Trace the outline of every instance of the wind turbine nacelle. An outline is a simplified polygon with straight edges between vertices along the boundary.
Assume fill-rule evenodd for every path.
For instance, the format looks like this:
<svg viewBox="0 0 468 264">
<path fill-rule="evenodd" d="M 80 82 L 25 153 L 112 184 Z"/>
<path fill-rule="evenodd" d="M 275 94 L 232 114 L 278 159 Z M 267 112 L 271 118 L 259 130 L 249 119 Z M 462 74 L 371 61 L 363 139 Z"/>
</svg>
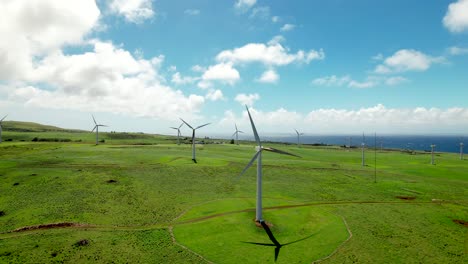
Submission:
<svg viewBox="0 0 468 264">
<path fill-rule="evenodd" d="M 261 147 L 260 146 L 256 146 L 255 149 L 257 152 L 260 151 L 261 151 Z"/>
</svg>

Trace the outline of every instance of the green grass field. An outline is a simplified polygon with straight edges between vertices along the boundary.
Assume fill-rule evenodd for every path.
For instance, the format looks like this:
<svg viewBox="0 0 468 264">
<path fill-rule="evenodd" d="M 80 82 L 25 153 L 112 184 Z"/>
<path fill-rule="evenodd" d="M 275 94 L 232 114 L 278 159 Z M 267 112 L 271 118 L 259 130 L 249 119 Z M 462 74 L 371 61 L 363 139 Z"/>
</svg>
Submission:
<svg viewBox="0 0 468 264">
<path fill-rule="evenodd" d="M 49 130 L 37 126 L 31 131 L 19 130 L 2 131 L 3 140 L 11 139 L 0 144 L 0 263 L 38 263 L 55 262 L 78 263 L 92 262 L 113 263 L 274 263 L 274 247 L 251 245 L 243 242 L 269 243 L 267 235 L 254 222 L 256 172 L 252 167 L 241 179 L 237 177 L 254 153 L 254 144 L 244 142 L 240 145 L 222 144 L 197 145 L 197 164 L 192 164 L 189 144 L 176 145 L 175 137 L 140 134 L 102 133 L 105 144 L 94 146 L 94 134 L 81 131 L 65 131 L 53 128 Z M 373 152 L 368 153 L 368 167 L 360 166 L 360 150 L 349 151 L 335 147 L 304 147 L 299 149 L 292 145 L 272 144 L 277 148 L 297 154 L 302 158 L 265 153 L 263 157 L 264 217 L 273 225 L 271 229 L 281 244 L 308 237 L 304 240 L 282 247 L 277 263 L 310 263 L 320 259 L 325 263 L 468 263 L 468 160 L 461 161 L 456 154 L 438 153 L 435 166 L 430 165 L 430 155 L 422 153 L 412 155 L 397 151 L 378 151 L 377 156 L 377 183 L 374 177 Z M 36 138 L 59 139 L 55 142 L 31 141 Z M 207 143 L 220 142 L 208 139 Z"/>
</svg>

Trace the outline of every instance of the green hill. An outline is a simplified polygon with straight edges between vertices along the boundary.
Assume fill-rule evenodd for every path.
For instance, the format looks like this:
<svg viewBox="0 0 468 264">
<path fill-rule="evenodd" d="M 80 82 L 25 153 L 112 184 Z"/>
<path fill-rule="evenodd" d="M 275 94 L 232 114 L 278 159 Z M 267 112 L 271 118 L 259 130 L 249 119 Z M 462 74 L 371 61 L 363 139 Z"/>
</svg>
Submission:
<svg viewBox="0 0 468 264">
<path fill-rule="evenodd" d="M 54 126 L 46 125 L 41 124 L 32 122 L 12 121 L 5 121 L 3 122 L 2 123 L 2 129 L 5 131 L 26 132 L 54 132 L 52 131 L 59 132 L 84 132 L 86 131 L 74 129 L 66 129 Z"/>
</svg>

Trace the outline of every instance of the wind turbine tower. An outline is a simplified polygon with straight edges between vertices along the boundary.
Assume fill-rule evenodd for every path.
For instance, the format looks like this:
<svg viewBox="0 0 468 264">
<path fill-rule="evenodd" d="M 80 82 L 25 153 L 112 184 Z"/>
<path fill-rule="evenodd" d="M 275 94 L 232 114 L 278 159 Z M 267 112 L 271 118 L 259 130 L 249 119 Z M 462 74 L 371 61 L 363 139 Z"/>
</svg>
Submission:
<svg viewBox="0 0 468 264">
<path fill-rule="evenodd" d="M 238 130 L 236 123 L 235 125 L 235 131 L 233 135 L 231 136 L 234 136 L 235 134 L 236 138 L 236 144 L 239 145 L 238 140 L 238 134 L 241 133 L 245 133 L 242 131 Z"/>
<path fill-rule="evenodd" d="M 295 132 L 297 133 L 297 145 L 299 149 L 300 147 L 300 136 L 305 134 L 303 133 L 298 132 L 295 128 Z"/>
<path fill-rule="evenodd" d="M 106 125 L 100 124 L 99 125 L 96 121 L 93 115 L 92 116 L 93 120 L 95 124 L 95 125 L 92 131 L 90 132 L 94 132 L 95 129 L 96 131 L 96 145 L 100 144 L 99 143 L 99 138 L 98 133 L 99 133 L 98 131 L 100 126 L 103 127 L 109 127 Z"/>
<path fill-rule="evenodd" d="M 463 146 L 466 145 L 462 143 L 464 142 L 460 142 L 460 159 L 463 160 Z M 1 138 L 0 140 L 1 142 Z"/>
<path fill-rule="evenodd" d="M 434 148 L 437 146 L 433 144 L 431 144 L 431 165 L 432 165 L 436 164 L 434 162 Z"/>
<path fill-rule="evenodd" d="M 251 167 L 255 160 L 257 160 L 257 186 L 256 209 L 256 221 L 261 223 L 264 221 L 262 215 L 262 151 L 268 151 L 276 153 L 281 154 L 299 157 L 299 156 L 283 151 L 276 149 L 268 147 L 263 147 L 260 140 L 252 118 L 249 111 L 247 105 L 246 107 L 252 128 L 257 145 L 255 149 L 256 153 L 244 169 L 239 176 L 243 175 L 247 169 Z"/>
<path fill-rule="evenodd" d="M 177 130 L 177 145 L 180 145 L 180 138 L 181 134 L 180 129 L 184 124 L 183 122 L 179 127 L 169 127 L 171 128 Z"/>
<path fill-rule="evenodd" d="M 2 125 L 1 127 L 3 120 L 9 115 L 5 115 L 0 121 L 0 144 L 2 141 Z"/>
<path fill-rule="evenodd" d="M 362 143 L 361 142 L 362 153 L 362 166 L 365 166 L 365 137 L 363 132 Z"/>
<path fill-rule="evenodd" d="M 181 118 L 180 118 L 182 122 L 186 124 L 188 127 L 192 129 L 192 161 L 195 163 L 197 163 L 196 156 L 195 139 L 195 131 L 200 128 L 206 126 L 210 124 L 211 123 L 207 123 L 203 125 L 199 126 L 195 128 L 194 128 Z"/>
</svg>

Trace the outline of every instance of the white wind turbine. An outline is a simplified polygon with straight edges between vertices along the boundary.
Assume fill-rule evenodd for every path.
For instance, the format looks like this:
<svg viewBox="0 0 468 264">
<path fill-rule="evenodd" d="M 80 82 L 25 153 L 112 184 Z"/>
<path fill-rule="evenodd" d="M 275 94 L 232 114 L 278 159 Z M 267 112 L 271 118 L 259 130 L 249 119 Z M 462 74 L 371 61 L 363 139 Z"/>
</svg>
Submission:
<svg viewBox="0 0 468 264">
<path fill-rule="evenodd" d="M 3 120 L 9 115 L 5 115 L 0 121 L 0 144 L 2 141 L 2 125 L 1 127 Z"/>
<path fill-rule="evenodd" d="M 362 143 L 361 142 L 362 153 L 362 166 L 365 166 L 365 137 L 363 132 Z"/>
<path fill-rule="evenodd" d="M 463 154 L 464 146 L 464 139 L 463 137 L 460 143 L 460 160 L 463 160 L 463 156 L 464 152 Z"/>
<path fill-rule="evenodd" d="M 181 118 L 180 118 L 182 122 L 186 124 L 189 128 L 191 128 L 193 132 L 192 133 L 192 159 L 194 163 L 197 163 L 195 149 L 195 131 L 200 128 L 206 126 L 210 124 L 211 123 L 207 123 L 203 125 L 199 126 L 195 128 L 194 128 Z"/>
<path fill-rule="evenodd" d="M 91 131 L 92 133 L 95 129 L 96 131 L 96 145 L 98 145 L 98 133 L 99 133 L 98 131 L 100 126 L 103 127 L 109 127 L 106 125 L 100 124 L 99 125 L 96 121 L 93 115 L 92 116 L 93 120 L 95 124 L 95 125 L 92 131 Z"/>
<path fill-rule="evenodd" d="M 233 135 L 231 136 L 234 136 L 235 134 L 236 138 L 236 144 L 239 145 L 238 140 L 238 134 L 241 133 L 245 133 L 242 131 L 238 130 L 236 123 L 235 125 L 235 131 Z"/>
<path fill-rule="evenodd" d="M 255 139 L 257 144 L 256 148 L 256 153 L 241 173 L 239 177 L 243 175 L 247 169 L 251 167 L 255 160 L 257 160 L 257 186 L 256 209 L 256 222 L 263 222 L 262 211 L 262 151 L 268 151 L 292 156 L 301 157 L 284 151 L 268 147 L 263 147 L 260 140 L 252 118 L 249 111 L 247 105 L 246 107 L 251 124 Z"/>
<path fill-rule="evenodd" d="M 184 124 L 183 122 L 179 127 L 169 127 L 171 128 L 177 130 L 177 145 L 180 145 L 180 138 L 181 134 L 180 129 Z"/>
<path fill-rule="evenodd" d="M 296 129 L 294 129 L 297 135 L 297 146 L 300 147 L 300 136 L 305 134 L 303 133 L 298 132 Z"/>
<path fill-rule="evenodd" d="M 434 150 L 436 146 L 435 144 L 431 144 L 431 165 L 432 165 L 436 164 L 434 162 Z"/>
</svg>

